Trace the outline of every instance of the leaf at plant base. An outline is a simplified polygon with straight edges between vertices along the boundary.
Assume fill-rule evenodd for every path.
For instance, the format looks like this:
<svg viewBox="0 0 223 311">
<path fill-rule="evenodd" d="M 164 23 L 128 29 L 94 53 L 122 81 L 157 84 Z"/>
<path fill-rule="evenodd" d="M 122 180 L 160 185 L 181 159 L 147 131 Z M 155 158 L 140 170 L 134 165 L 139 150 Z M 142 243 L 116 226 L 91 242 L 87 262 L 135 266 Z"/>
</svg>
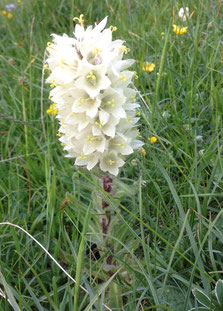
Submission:
<svg viewBox="0 0 223 311">
<path fill-rule="evenodd" d="M 210 308 L 211 304 L 210 298 L 204 293 L 200 290 L 199 289 L 195 289 L 194 288 L 193 293 L 195 297 L 198 301 L 199 302 L 203 305 L 208 308 Z"/>
<path fill-rule="evenodd" d="M 121 268 L 119 269 L 104 283 L 102 285 L 93 298 L 85 309 L 85 311 L 90 311 L 95 302 L 97 301 L 99 296 L 106 291 L 107 288 L 111 282 L 119 272 L 120 272 Z"/>
<path fill-rule="evenodd" d="M 183 311 L 184 309 L 184 304 L 185 296 L 180 289 L 177 288 L 173 286 L 166 286 L 163 292 L 161 288 L 160 287 L 157 291 L 157 295 L 159 299 L 161 304 L 164 304 L 170 307 L 171 307 L 172 311 Z"/>
<path fill-rule="evenodd" d="M 123 309 L 122 294 L 122 290 L 120 286 L 115 282 L 111 282 L 109 286 L 109 307 L 113 310 L 121 310 Z"/>
<path fill-rule="evenodd" d="M 219 304 L 223 307 L 223 280 L 218 280 L 215 287 L 215 294 Z"/>
</svg>

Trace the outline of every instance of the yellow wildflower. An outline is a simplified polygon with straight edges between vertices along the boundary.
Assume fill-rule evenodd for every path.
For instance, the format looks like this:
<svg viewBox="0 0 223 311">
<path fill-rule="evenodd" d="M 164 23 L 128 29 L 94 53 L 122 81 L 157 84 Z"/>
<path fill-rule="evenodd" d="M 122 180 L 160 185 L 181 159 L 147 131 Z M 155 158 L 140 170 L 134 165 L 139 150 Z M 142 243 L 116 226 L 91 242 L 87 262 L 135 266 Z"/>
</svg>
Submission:
<svg viewBox="0 0 223 311">
<path fill-rule="evenodd" d="M 181 27 L 174 24 L 173 25 L 173 32 L 177 34 L 180 34 L 181 35 L 186 33 L 187 31 L 187 27 Z"/>
<path fill-rule="evenodd" d="M 148 72 L 152 72 L 155 68 L 155 64 L 153 63 L 147 62 L 143 62 L 142 66 L 142 70 Z"/>
<path fill-rule="evenodd" d="M 157 138 L 154 136 L 153 136 L 150 138 L 147 139 L 149 140 L 151 144 L 153 144 L 157 142 Z"/>
<path fill-rule="evenodd" d="M 8 19 L 11 19 L 13 16 L 13 14 L 9 12 L 7 15 Z"/>
<path fill-rule="evenodd" d="M 20 4 L 21 2 L 21 0 L 17 0 L 17 3 Z"/>
<path fill-rule="evenodd" d="M 57 113 L 58 109 L 56 109 L 56 105 L 55 104 L 51 104 L 49 108 L 49 109 L 46 110 L 46 112 L 47 114 L 55 116 Z"/>
<path fill-rule="evenodd" d="M 1 10 L 1 14 L 6 15 L 7 15 L 7 13 L 4 9 L 2 12 Z"/>
<path fill-rule="evenodd" d="M 146 152 L 144 148 L 142 147 L 141 146 L 141 151 L 144 157 L 146 156 Z"/>
</svg>

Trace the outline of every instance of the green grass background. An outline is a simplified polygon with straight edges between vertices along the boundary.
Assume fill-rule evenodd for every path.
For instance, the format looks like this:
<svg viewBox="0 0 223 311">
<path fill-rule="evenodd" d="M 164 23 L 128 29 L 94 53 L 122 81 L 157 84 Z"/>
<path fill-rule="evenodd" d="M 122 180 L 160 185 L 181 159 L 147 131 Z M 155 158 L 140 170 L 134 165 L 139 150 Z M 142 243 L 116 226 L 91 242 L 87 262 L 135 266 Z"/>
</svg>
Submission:
<svg viewBox="0 0 223 311">
<path fill-rule="evenodd" d="M 77 258 L 83 227 L 83 212 L 91 203 L 91 192 L 96 190 L 98 195 L 103 193 L 90 173 L 74 167 L 72 159 L 67 159 L 56 135 L 58 126 L 56 119 L 45 112 L 50 105 L 48 85 L 42 84 L 43 55 L 51 33 L 73 35 L 73 17 L 83 13 L 88 25 L 108 15 L 108 25 L 117 26 L 118 30 L 112 34 L 114 39 L 122 38 L 131 50 L 127 57 L 137 59 L 133 69 L 139 74 L 135 84 L 143 99 L 139 97 L 140 128 L 146 156 L 139 151 L 129 156 L 116 184 L 116 199 L 110 202 L 118 216 L 118 223 L 114 225 L 121 231 L 116 240 L 120 253 L 112 253 L 119 267 L 128 274 L 119 273 L 112 281 L 117 307 L 111 310 L 187 310 L 197 306 L 192 294 L 192 288 L 200 288 L 209 295 L 218 279 L 223 279 L 223 218 L 222 214 L 223 198 L 222 118 L 223 114 L 223 91 L 222 2 L 215 0 L 174 1 L 154 0 L 78 0 L 74 1 L 68 0 L 20 0 L 10 20 L 5 15 L 0 16 L 0 216 L 0 222 L 10 222 L 21 226 L 40 242 L 73 277 L 78 266 L 83 264 L 82 285 L 88 289 L 90 296 L 80 291 L 78 310 L 105 310 L 102 304 L 111 304 L 107 288 L 98 279 L 111 279 L 101 269 L 101 261 L 91 259 L 91 243 L 87 239 L 81 263 Z M 14 310 L 41 310 L 73 310 L 74 284 L 52 261 L 39 246 L 17 228 L 0 225 L 0 287 L 11 299 L 15 298 Z M 188 6 L 193 15 L 187 22 L 188 32 L 181 36 L 172 32 L 173 7 L 175 11 L 175 22 L 178 26 L 183 24 L 176 16 L 181 6 Z M 142 71 L 141 66 L 145 60 L 156 64 L 155 70 L 150 73 Z M 0 310 L 13 310 L 7 300 L 0 296 Z M 151 145 L 147 139 L 152 136 L 158 137 L 157 143 Z M 1 0 L 0 9 L 3 10 L 7 1 Z M 94 301 L 101 291 L 99 299 L 90 307 L 90 301 Z M 63 202 L 69 197 L 70 203 Z"/>
</svg>

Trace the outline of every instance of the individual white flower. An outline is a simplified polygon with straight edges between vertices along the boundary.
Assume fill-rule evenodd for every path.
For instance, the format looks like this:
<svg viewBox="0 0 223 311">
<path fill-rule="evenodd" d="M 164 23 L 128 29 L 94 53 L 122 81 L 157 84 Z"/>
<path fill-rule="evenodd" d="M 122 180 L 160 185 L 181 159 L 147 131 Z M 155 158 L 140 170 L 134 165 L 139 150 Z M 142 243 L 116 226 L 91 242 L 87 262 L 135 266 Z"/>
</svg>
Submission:
<svg viewBox="0 0 223 311">
<path fill-rule="evenodd" d="M 80 52 L 82 55 L 84 59 L 86 59 L 89 64 L 94 65 L 96 66 L 101 64 L 106 67 L 109 67 L 112 61 L 114 56 L 111 45 L 112 34 L 110 30 L 109 29 L 105 29 L 101 34 L 101 38 L 100 36 L 97 41 L 94 39 L 93 43 L 89 42 L 81 42 L 79 46 L 80 50 Z"/>
<path fill-rule="evenodd" d="M 91 27 L 93 26 L 88 26 L 86 29 L 86 31 L 81 23 L 81 25 L 77 24 L 76 24 L 74 32 L 74 36 L 75 36 L 78 42 L 91 42 L 91 41 L 95 42 L 96 36 L 98 37 L 103 29 L 104 29 L 107 23 L 107 17 L 105 17 L 100 23 L 95 25 L 95 28 Z M 74 18 L 77 19 L 78 21 L 78 18 Z"/>
<path fill-rule="evenodd" d="M 90 127 L 88 127 L 78 135 L 77 134 L 76 138 L 83 143 L 83 148 L 82 150 L 85 155 L 91 154 L 92 153 L 96 151 L 103 153 L 105 150 L 107 141 L 104 135 L 103 134 L 99 135 L 93 135 Z"/>
<path fill-rule="evenodd" d="M 116 89 L 121 90 L 125 89 L 132 81 L 133 76 L 133 72 L 129 71 L 125 71 L 121 72 L 118 74 L 117 75 L 115 71 L 111 72 L 110 71 L 111 87 Z"/>
<path fill-rule="evenodd" d="M 114 78 L 112 79 L 117 79 L 119 76 L 121 71 L 123 75 L 124 74 L 123 71 L 133 65 L 135 61 L 132 59 L 128 59 L 124 60 L 118 60 L 114 62 L 112 62 L 111 67 L 109 70 L 110 76 Z"/>
<path fill-rule="evenodd" d="M 116 175 L 124 164 L 124 158 L 143 145 L 139 139 L 136 124 L 139 119 L 136 115 L 136 109 L 139 105 L 136 101 L 136 92 L 132 85 L 134 72 L 127 69 L 135 62 L 131 59 L 123 59 L 129 50 L 121 39 L 112 41 L 112 28 L 104 29 L 107 22 L 107 17 L 94 27 L 90 26 L 85 29 L 83 25 L 83 18 L 78 19 L 81 25 L 76 25 L 73 39 L 66 35 L 60 36 L 53 34 L 53 42 L 47 45 L 48 55 L 44 69 L 48 68 L 51 72 L 46 82 L 51 84 L 50 98 L 55 105 L 57 112 L 56 116 L 60 123 L 58 136 L 64 148 L 67 152 L 67 157 L 75 158 L 75 165 L 84 166 L 89 170 L 97 165 L 104 172 Z"/>
<path fill-rule="evenodd" d="M 186 20 L 189 16 L 189 9 L 187 6 L 185 9 L 183 8 L 180 9 L 178 13 L 179 18 L 183 21 L 187 21 Z"/>
<path fill-rule="evenodd" d="M 83 147 L 83 143 L 78 140 L 74 137 L 73 136 L 69 137 L 68 135 L 62 135 L 59 139 L 64 146 L 64 150 L 68 151 L 68 155 L 71 157 L 79 157 L 82 151 Z"/>
<path fill-rule="evenodd" d="M 97 154 L 84 155 L 84 153 L 82 152 L 79 157 L 76 158 L 75 165 L 82 166 L 86 166 L 88 170 L 90 170 L 98 163 L 99 159 L 99 156 L 98 158 Z"/>
<path fill-rule="evenodd" d="M 129 143 L 130 143 L 131 139 L 127 137 L 120 133 L 121 134 L 118 134 L 113 138 L 109 140 L 109 147 L 110 149 L 115 151 L 123 155 L 128 155 L 132 153 L 133 152 L 133 148 L 131 147 Z"/>
<path fill-rule="evenodd" d="M 47 63 L 49 68 L 52 72 L 46 81 L 48 83 L 62 84 L 66 84 L 70 82 L 77 77 L 78 57 L 75 48 L 75 41 L 73 38 L 69 38 L 67 35 L 59 36 L 53 34 L 53 43 L 48 44 L 49 57 L 47 59 Z"/>
<path fill-rule="evenodd" d="M 101 99 L 97 98 L 92 99 L 86 91 L 79 89 L 75 88 L 71 90 L 71 94 L 75 97 L 75 99 L 72 106 L 72 112 L 75 113 L 80 113 L 85 112 L 88 117 L 93 118 L 95 117 L 98 111 L 98 109 L 101 103 Z"/>
<path fill-rule="evenodd" d="M 50 94 L 50 98 L 52 101 L 52 102 L 56 104 L 56 108 L 59 109 L 60 113 L 56 116 L 59 120 L 63 120 L 68 116 L 71 114 L 72 110 L 73 103 L 73 99 L 69 89 L 70 88 L 57 86 L 52 90 Z"/>
<path fill-rule="evenodd" d="M 116 118 L 126 118 L 126 113 L 123 107 L 122 107 L 124 104 L 126 100 L 126 98 L 119 92 L 114 89 L 110 88 L 106 90 L 105 90 L 103 94 L 100 96 L 101 102 L 101 109 L 102 109 L 107 112 L 114 116 Z"/>
<path fill-rule="evenodd" d="M 77 125 L 77 129 L 79 133 L 80 132 L 86 128 L 89 124 L 90 120 L 86 115 L 85 113 L 77 113 L 71 112 L 64 120 L 64 124 L 62 123 L 63 128 L 66 125 L 71 125 L 69 126 Z"/>
<path fill-rule="evenodd" d="M 93 151 L 97 151 L 103 153 L 105 150 L 106 144 L 106 140 L 104 136 L 102 135 L 98 135 L 100 136 L 88 136 L 85 143 L 84 142 L 83 150 L 84 154 L 88 155 L 89 154 L 95 152 Z"/>
<path fill-rule="evenodd" d="M 91 98 L 95 98 L 100 92 L 100 91 L 105 89 L 109 87 L 111 83 L 109 79 L 106 75 L 106 68 L 102 65 L 96 67 L 92 65 L 82 64 L 82 67 L 81 76 L 76 80 L 75 85 L 76 87 L 84 90 L 88 93 Z"/>
<path fill-rule="evenodd" d="M 141 148 L 144 144 L 141 140 L 138 139 L 142 136 L 139 133 L 139 132 L 136 127 L 132 128 L 129 128 L 125 133 L 125 135 L 130 142 L 130 146 L 134 149 L 133 150 Z"/>
<path fill-rule="evenodd" d="M 131 146 L 133 150 L 137 150 L 141 148 L 144 144 L 143 142 L 137 139 L 131 141 Z"/>
<path fill-rule="evenodd" d="M 125 162 L 119 157 L 116 151 L 111 151 L 103 154 L 102 158 L 100 160 L 100 164 L 99 164 L 102 171 L 111 173 L 112 174 L 116 176 L 118 174 L 119 170 L 120 167 L 124 165 Z"/>
<path fill-rule="evenodd" d="M 125 119 L 120 119 L 120 123 L 119 121 L 117 128 L 117 132 L 121 132 L 121 133 L 133 128 L 137 122 L 138 122 L 140 118 L 138 117 L 136 117 L 136 115 L 135 111 L 127 111 Z"/>
<path fill-rule="evenodd" d="M 110 116 L 109 120 L 103 119 L 99 119 L 93 124 L 92 129 L 93 134 L 96 135 L 96 136 L 101 134 L 102 133 L 110 137 L 114 137 L 116 132 L 116 126 L 119 122 L 119 119 L 116 118 L 112 116 Z"/>
</svg>

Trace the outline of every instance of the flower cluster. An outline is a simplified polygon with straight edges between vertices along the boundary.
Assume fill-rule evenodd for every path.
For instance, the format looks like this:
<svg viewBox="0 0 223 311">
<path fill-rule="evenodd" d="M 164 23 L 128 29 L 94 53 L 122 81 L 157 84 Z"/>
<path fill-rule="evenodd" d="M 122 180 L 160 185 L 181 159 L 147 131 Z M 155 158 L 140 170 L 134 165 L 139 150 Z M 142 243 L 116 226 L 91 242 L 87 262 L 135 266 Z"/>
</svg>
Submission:
<svg viewBox="0 0 223 311">
<path fill-rule="evenodd" d="M 53 104 L 51 105 L 50 105 L 49 109 L 46 110 L 46 113 L 50 115 L 56 116 L 58 109 L 57 110 L 55 106 L 57 105 Z"/>
<path fill-rule="evenodd" d="M 186 33 L 187 31 L 187 27 L 181 27 L 174 24 L 173 25 L 173 32 L 177 34 L 181 34 L 181 35 Z"/>
<path fill-rule="evenodd" d="M 151 72 L 154 71 L 155 67 L 155 64 L 153 63 L 147 62 L 143 62 L 142 66 L 142 70 L 147 72 Z"/>
<path fill-rule="evenodd" d="M 4 15 L 7 16 L 8 19 L 10 19 L 14 16 L 13 15 L 11 12 L 16 9 L 16 6 L 15 5 L 11 3 L 12 4 L 9 4 L 5 5 L 5 9 L 0 12 L 0 15 Z"/>
<path fill-rule="evenodd" d="M 117 175 L 120 167 L 124 166 L 124 158 L 135 150 L 143 145 L 137 138 L 139 136 L 136 126 L 138 120 L 135 109 L 139 106 L 136 102 L 136 92 L 131 86 L 135 73 L 126 69 L 135 62 L 131 59 L 122 59 L 129 49 L 124 45 L 122 40 L 112 41 L 112 32 L 116 27 L 105 28 L 107 21 L 107 17 L 94 27 L 90 26 L 85 29 L 83 25 L 83 17 L 80 15 L 79 23 L 75 27 L 73 39 L 65 34 L 61 36 L 53 34 L 53 40 L 47 46 L 48 55 L 44 69 L 48 68 L 51 72 L 46 82 L 51 84 L 50 98 L 55 105 L 60 125 L 58 136 L 66 151 L 68 157 L 76 158 L 75 165 L 86 166 L 89 171 L 97 164 L 102 171 Z"/>
<path fill-rule="evenodd" d="M 9 5 L 5 5 L 5 7 L 6 11 L 10 12 L 16 9 L 16 6 L 13 4 L 7 4 Z"/>
<path fill-rule="evenodd" d="M 193 15 L 193 11 L 190 17 L 189 14 L 189 9 L 187 6 L 185 9 L 183 8 L 180 9 L 178 13 L 178 17 L 184 22 L 188 19 Z M 177 34 L 178 36 L 178 34 L 182 35 L 186 33 L 187 33 L 187 27 L 181 27 L 174 24 L 174 9 L 173 11 L 173 32 Z"/>
<path fill-rule="evenodd" d="M 14 15 L 10 12 L 6 13 L 8 12 L 6 10 L 2 10 L 0 13 L 0 15 L 8 16 L 6 17 L 9 19 L 11 19 L 13 16 Z"/>
</svg>

